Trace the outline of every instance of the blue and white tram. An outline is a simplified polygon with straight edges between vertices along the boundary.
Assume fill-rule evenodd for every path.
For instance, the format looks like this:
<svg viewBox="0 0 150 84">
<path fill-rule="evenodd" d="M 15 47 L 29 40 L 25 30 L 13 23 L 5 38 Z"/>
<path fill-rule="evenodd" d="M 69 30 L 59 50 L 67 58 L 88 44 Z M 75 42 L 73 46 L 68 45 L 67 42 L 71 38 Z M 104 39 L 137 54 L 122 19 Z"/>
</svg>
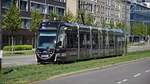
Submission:
<svg viewBox="0 0 150 84">
<path fill-rule="evenodd" d="M 89 59 L 94 58 L 98 58 L 108 56 L 121 55 L 123 54 L 125 39 L 124 33 L 122 30 L 118 29 L 104 29 L 96 27 L 88 26 L 80 24 L 74 23 L 70 23 L 54 21 L 52 22 L 42 22 L 38 32 L 37 46 L 36 51 L 37 62 L 39 63 L 48 62 L 67 62 L 79 60 Z"/>
</svg>

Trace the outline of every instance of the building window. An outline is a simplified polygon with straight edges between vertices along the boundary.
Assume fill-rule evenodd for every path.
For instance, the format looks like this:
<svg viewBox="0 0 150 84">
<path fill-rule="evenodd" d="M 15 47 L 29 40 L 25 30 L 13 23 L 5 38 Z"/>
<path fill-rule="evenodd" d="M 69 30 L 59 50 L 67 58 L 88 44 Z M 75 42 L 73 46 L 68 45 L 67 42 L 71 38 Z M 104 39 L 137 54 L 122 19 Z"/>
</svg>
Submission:
<svg viewBox="0 0 150 84">
<path fill-rule="evenodd" d="M 62 8 L 56 8 L 56 11 L 59 16 L 63 16 L 64 14 L 64 9 Z"/>
<path fill-rule="evenodd" d="M 27 1 L 20 1 L 20 9 L 23 11 L 27 11 L 28 10 L 28 6 Z"/>
<path fill-rule="evenodd" d="M 36 10 L 43 14 L 45 13 L 46 7 L 45 5 L 35 3 L 31 3 L 31 11 L 35 11 Z"/>
<path fill-rule="evenodd" d="M 30 27 L 30 20 L 28 19 L 22 19 L 22 28 L 27 29 L 31 28 Z"/>
<path fill-rule="evenodd" d="M 2 0 L 2 8 L 10 8 L 12 1 L 13 0 Z"/>
<path fill-rule="evenodd" d="M 49 6 L 48 9 L 48 13 L 54 12 L 53 11 L 54 8 L 51 6 Z"/>
<path fill-rule="evenodd" d="M 64 0 L 56 0 L 54 1 L 61 2 L 67 2 Z"/>
</svg>

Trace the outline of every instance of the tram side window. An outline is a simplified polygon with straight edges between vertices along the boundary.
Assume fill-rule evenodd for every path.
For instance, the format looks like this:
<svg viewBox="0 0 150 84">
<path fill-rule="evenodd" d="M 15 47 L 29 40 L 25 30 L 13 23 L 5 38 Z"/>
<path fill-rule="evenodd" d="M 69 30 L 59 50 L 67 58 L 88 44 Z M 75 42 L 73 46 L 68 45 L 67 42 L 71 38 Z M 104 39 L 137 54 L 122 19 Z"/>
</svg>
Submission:
<svg viewBox="0 0 150 84">
<path fill-rule="evenodd" d="M 114 37 L 113 32 L 110 32 L 109 37 L 109 44 L 110 48 L 113 48 L 114 46 Z"/>
<path fill-rule="evenodd" d="M 86 44 L 87 48 L 90 48 L 91 47 L 90 42 L 90 33 L 88 33 L 86 34 L 86 38 L 87 46 Z"/>
<path fill-rule="evenodd" d="M 90 32 L 85 31 L 81 31 L 83 32 L 80 32 L 80 48 L 90 48 L 91 47 L 90 40 Z"/>
<path fill-rule="evenodd" d="M 103 47 L 103 42 L 102 44 L 103 40 L 102 32 L 99 32 L 100 34 L 99 33 L 100 37 L 99 35 L 100 43 L 100 49 L 104 48 Z"/>
<path fill-rule="evenodd" d="M 106 36 L 107 38 L 106 33 L 104 30 L 102 33 L 103 39 L 103 43 L 102 48 L 105 49 L 106 43 Z"/>
<path fill-rule="evenodd" d="M 87 44 L 86 39 L 86 33 L 84 32 L 80 32 L 80 48 L 86 48 L 86 42 Z"/>
<path fill-rule="evenodd" d="M 67 32 L 67 48 L 77 48 L 78 44 L 77 33 L 70 30 L 68 31 Z"/>
<path fill-rule="evenodd" d="M 122 47 L 122 37 L 119 32 L 118 39 L 118 46 L 121 47 Z"/>
<path fill-rule="evenodd" d="M 97 32 L 93 32 L 92 39 L 92 44 L 94 49 L 97 49 L 98 47 L 98 36 Z"/>
</svg>

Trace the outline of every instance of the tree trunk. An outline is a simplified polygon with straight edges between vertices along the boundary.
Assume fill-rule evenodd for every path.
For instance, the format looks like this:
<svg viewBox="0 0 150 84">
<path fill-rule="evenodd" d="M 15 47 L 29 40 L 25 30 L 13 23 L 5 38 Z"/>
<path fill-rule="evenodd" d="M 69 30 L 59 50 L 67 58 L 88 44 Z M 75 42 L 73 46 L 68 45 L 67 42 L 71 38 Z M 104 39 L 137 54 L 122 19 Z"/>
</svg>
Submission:
<svg viewBox="0 0 150 84">
<path fill-rule="evenodd" d="M 14 39 L 12 34 L 11 39 L 11 55 L 15 54 L 14 53 L 13 50 L 14 52 Z"/>
<path fill-rule="evenodd" d="M 150 45 L 150 37 L 149 39 L 150 36 L 148 34 L 148 45 Z"/>
<path fill-rule="evenodd" d="M 34 37 L 32 37 L 32 46 L 34 50 Z"/>
<path fill-rule="evenodd" d="M 34 48 L 37 48 L 37 41 L 36 43 L 37 37 L 35 32 L 35 34 L 34 44 Z"/>
</svg>

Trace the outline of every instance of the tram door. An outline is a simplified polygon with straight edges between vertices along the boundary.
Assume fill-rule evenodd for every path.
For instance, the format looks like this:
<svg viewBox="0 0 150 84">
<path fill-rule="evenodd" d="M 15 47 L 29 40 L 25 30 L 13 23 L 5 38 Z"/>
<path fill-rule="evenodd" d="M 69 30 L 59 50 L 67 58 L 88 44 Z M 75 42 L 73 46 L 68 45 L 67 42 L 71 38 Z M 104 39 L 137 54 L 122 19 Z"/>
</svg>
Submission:
<svg viewBox="0 0 150 84">
<path fill-rule="evenodd" d="M 97 58 L 98 56 L 98 50 L 99 46 L 98 39 L 98 29 L 92 29 L 92 58 Z"/>
<path fill-rule="evenodd" d="M 98 55 L 99 57 L 103 56 L 103 39 L 102 30 L 99 30 L 98 33 L 98 45 L 99 43 Z"/>
<path fill-rule="evenodd" d="M 78 59 L 78 38 L 77 27 L 67 27 L 66 34 L 66 53 L 68 57 L 67 57 L 69 61 L 73 61 Z"/>
<path fill-rule="evenodd" d="M 80 28 L 80 59 L 89 59 L 90 57 L 90 29 L 86 28 Z"/>
</svg>

